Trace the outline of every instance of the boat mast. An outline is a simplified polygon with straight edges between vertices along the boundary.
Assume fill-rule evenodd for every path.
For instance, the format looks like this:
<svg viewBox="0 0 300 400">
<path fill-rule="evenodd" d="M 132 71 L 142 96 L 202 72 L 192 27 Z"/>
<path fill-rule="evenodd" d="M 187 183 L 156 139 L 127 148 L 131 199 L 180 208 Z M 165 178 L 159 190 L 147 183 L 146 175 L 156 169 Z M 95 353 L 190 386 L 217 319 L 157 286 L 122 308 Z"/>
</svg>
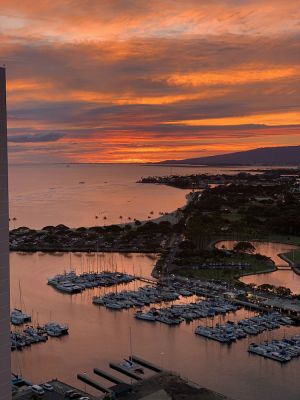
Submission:
<svg viewBox="0 0 300 400">
<path fill-rule="evenodd" d="M 130 358 L 128 358 L 132 361 L 133 352 L 132 347 L 132 330 L 130 325 L 129 330 L 129 336 L 130 352 Z"/>
</svg>

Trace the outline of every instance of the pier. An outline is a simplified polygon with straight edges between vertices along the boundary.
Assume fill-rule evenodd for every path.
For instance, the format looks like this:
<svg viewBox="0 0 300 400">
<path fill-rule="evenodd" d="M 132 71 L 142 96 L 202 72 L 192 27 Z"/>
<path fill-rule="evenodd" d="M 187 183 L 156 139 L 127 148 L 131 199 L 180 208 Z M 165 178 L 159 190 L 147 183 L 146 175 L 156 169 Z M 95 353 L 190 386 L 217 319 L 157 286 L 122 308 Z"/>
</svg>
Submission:
<svg viewBox="0 0 300 400">
<path fill-rule="evenodd" d="M 110 363 L 109 366 L 113 369 L 124 374 L 133 379 L 137 381 L 142 381 L 143 379 L 142 377 L 135 373 L 130 371 L 127 369 L 119 365 L 114 363 Z"/>
<path fill-rule="evenodd" d="M 143 282 L 154 285 L 155 285 L 159 282 L 156 279 L 144 277 L 142 276 L 135 276 L 136 279 Z"/>
<path fill-rule="evenodd" d="M 163 372 L 163 369 L 160 367 L 145 360 L 137 356 L 133 355 L 129 358 L 131 358 L 131 360 L 141 365 L 142 366 L 147 368 L 157 373 L 159 373 Z"/>
<path fill-rule="evenodd" d="M 87 375 L 83 374 L 77 374 L 77 379 L 100 391 L 104 393 L 110 393 L 110 390 L 107 388 L 101 385 L 97 382 L 89 378 Z"/>
<path fill-rule="evenodd" d="M 118 378 L 110 374 L 105 371 L 101 370 L 97 368 L 94 368 L 93 371 L 95 374 L 115 384 L 124 384 L 125 382 Z"/>
<path fill-rule="evenodd" d="M 129 384 L 124 380 L 121 379 L 110 373 L 98 368 L 94 368 L 93 371 L 94 374 L 110 382 L 110 386 L 108 387 L 103 385 L 96 380 L 92 379 L 86 374 L 81 373 L 77 374 L 77 379 L 81 381 L 99 391 L 106 394 L 112 393 L 116 396 L 124 395 L 129 394 L 132 390 L 133 383 Z M 145 379 L 149 379 L 149 372 L 146 377 L 140 375 L 136 372 L 138 368 L 139 369 L 143 370 L 142 366 L 152 373 L 152 377 L 163 372 L 163 369 L 137 356 L 129 356 L 128 358 L 132 363 L 134 362 L 136 369 L 132 369 L 128 368 L 124 364 L 120 363 L 109 363 L 109 367 L 114 370 L 122 374 L 126 377 L 134 380 L 138 383 Z M 140 372 L 144 374 L 144 371 Z"/>
</svg>

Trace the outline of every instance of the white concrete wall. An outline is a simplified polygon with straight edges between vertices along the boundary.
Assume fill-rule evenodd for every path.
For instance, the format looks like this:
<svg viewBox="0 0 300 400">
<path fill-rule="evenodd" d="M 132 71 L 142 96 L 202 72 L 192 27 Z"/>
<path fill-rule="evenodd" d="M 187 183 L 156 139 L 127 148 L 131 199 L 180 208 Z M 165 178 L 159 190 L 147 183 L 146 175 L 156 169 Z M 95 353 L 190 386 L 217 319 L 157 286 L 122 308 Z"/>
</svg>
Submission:
<svg viewBox="0 0 300 400">
<path fill-rule="evenodd" d="M 8 191 L 7 154 L 7 129 L 6 106 L 6 92 L 5 69 L 0 67 L 0 400 L 11 400 L 11 363 L 10 358 L 11 354 L 10 345 L 10 315 L 9 292 L 9 260 L 8 237 Z"/>
</svg>

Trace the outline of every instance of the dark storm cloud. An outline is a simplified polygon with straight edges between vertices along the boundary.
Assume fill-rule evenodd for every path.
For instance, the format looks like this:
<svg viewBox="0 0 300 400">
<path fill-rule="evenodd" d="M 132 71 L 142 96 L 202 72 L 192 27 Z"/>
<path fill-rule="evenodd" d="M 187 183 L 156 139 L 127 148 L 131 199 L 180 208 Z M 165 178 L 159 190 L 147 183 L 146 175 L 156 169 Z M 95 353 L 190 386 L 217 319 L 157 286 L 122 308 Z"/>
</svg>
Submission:
<svg viewBox="0 0 300 400">
<path fill-rule="evenodd" d="M 64 134 L 60 133 L 43 133 L 39 134 L 26 134 L 14 136 L 8 136 L 8 141 L 14 143 L 30 143 L 51 142 L 55 142 L 64 137 Z"/>
</svg>

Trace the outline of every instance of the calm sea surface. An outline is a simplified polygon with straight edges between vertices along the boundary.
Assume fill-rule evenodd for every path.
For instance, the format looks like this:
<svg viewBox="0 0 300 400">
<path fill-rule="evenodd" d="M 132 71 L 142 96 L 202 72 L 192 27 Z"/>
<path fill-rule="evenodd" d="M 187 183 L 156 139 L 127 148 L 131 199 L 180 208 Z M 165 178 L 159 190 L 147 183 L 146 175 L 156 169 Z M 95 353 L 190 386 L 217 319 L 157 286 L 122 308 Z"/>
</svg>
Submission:
<svg viewBox="0 0 300 400">
<path fill-rule="evenodd" d="M 96 165 L 69 164 L 71 165 L 12 165 L 9 169 L 10 195 L 10 219 L 16 218 L 16 222 L 11 222 L 11 228 L 19 226 L 27 226 L 35 228 L 40 228 L 46 225 L 56 225 L 62 223 L 72 227 L 87 226 L 120 223 L 120 216 L 122 216 L 122 222 L 127 221 L 129 217 L 144 220 L 150 217 L 159 217 L 159 212 L 170 212 L 185 204 L 185 196 L 190 190 L 182 190 L 166 186 L 151 184 L 135 184 L 142 177 L 155 175 L 160 176 L 172 174 L 189 174 L 202 172 L 217 173 L 226 171 L 226 173 L 235 173 L 237 169 L 229 168 L 177 167 L 136 165 L 110 165 L 106 164 Z"/>
<path fill-rule="evenodd" d="M 52 255 L 40 253 L 24 255 L 11 252 L 11 306 L 25 308 L 33 317 L 34 322 L 44 323 L 51 319 L 69 324 L 69 335 L 61 339 L 50 338 L 47 343 L 34 345 L 20 352 L 16 351 L 12 353 L 13 370 L 36 383 L 56 377 L 83 389 L 84 385 L 76 380 L 77 373 L 85 373 L 100 381 L 91 373 L 94 366 L 109 371 L 108 362 L 121 360 L 130 353 L 129 336 L 130 329 L 132 334 L 133 353 L 181 374 L 202 385 L 223 393 L 237 400 L 249 400 L 270 398 L 277 400 L 299 400 L 300 388 L 299 372 L 300 360 L 295 360 L 283 366 L 276 362 L 247 354 L 248 343 L 300 333 L 300 328 L 284 328 L 263 335 L 239 341 L 231 346 L 224 346 L 194 335 L 195 326 L 205 321 L 199 321 L 174 327 L 134 320 L 134 310 L 124 311 L 111 311 L 92 305 L 92 297 L 113 289 L 91 289 L 73 296 L 60 293 L 47 285 L 47 279 L 72 267 L 78 271 L 101 269 L 115 269 L 150 276 L 157 255 L 135 254 L 72 254 L 70 263 L 70 254 Z M 171 211 L 184 204 L 186 191 L 155 185 L 138 185 L 134 182 L 142 176 L 155 175 L 166 175 L 172 173 L 216 172 L 216 169 L 183 168 L 107 165 L 72 165 L 68 166 L 15 166 L 10 168 L 11 218 L 17 217 L 16 226 L 25 225 L 38 228 L 48 224 L 64 223 L 70 226 L 95 225 L 95 215 L 107 216 L 107 223 L 119 222 L 119 216 L 146 219 L 152 210 L 155 218 L 159 212 Z M 277 271 L 282 273 L 282 278 L 278 277 L 278 284 L 290 285 L 291 271 Z M 236 320 L 252 315 L 247 311 L 242 311 L 229 315 L 225 319 Z M 272 284 L 273 274 L 265 274 Z M 133 283 L 125 288 L 136 288 L 138 283 Z M 278 248 L 271 253 L 276 256 Z"/>
</svg>

